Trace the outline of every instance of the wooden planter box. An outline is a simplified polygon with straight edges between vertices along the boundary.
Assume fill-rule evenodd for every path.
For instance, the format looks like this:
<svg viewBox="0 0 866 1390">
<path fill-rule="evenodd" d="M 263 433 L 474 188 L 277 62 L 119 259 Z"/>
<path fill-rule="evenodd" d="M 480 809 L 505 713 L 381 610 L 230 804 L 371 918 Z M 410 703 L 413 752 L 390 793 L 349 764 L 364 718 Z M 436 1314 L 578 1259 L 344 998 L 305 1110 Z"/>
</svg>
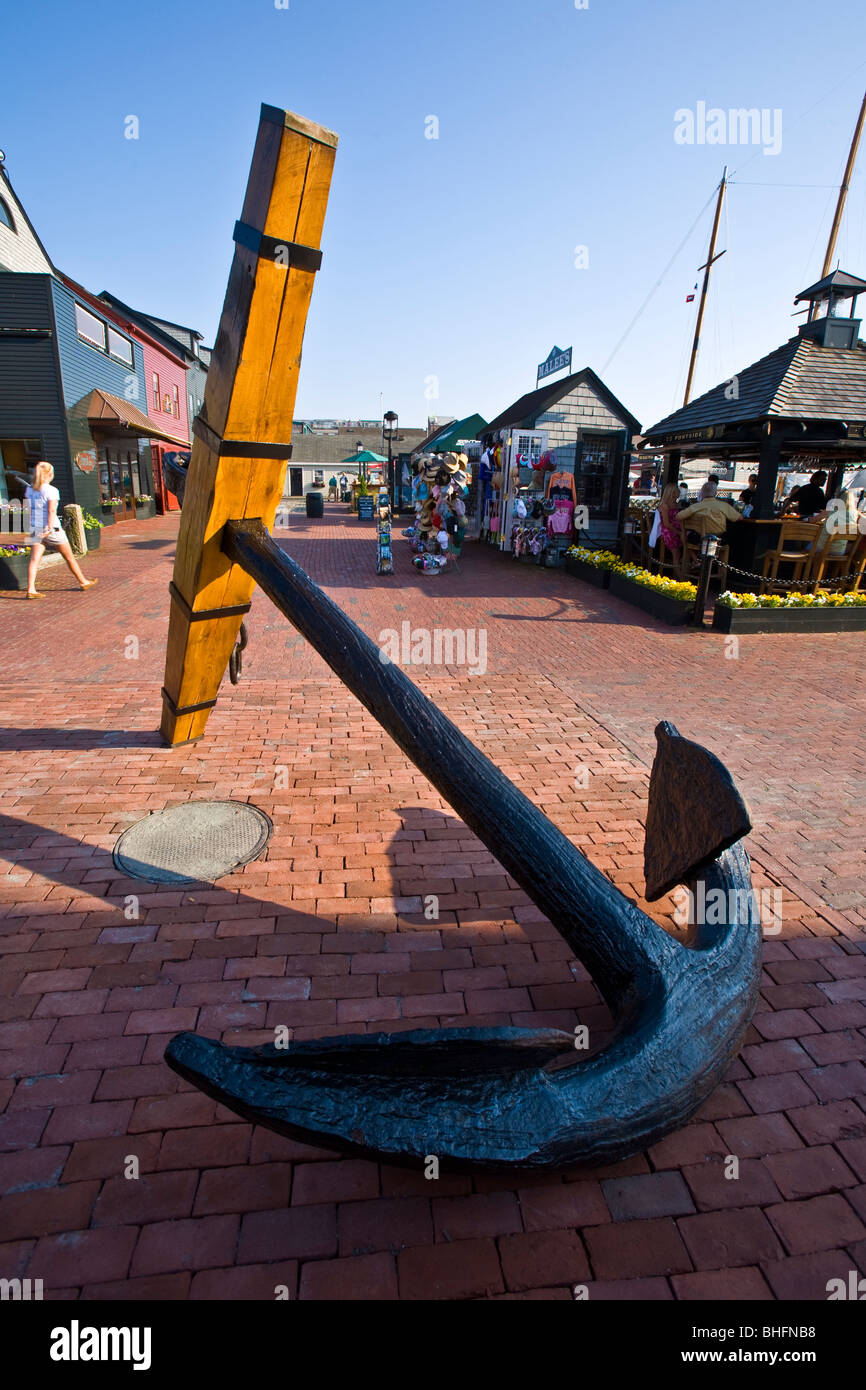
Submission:
<svg viewBox="0 0 866 1390">
<path fill-rule="evenodd" d="M 866 607 L 839 608 L 813 607 L 784 609 L 774 608 L 733 608 L 715 604 L 712 626 L 714 630 L 734 634 L 798 632 L 840 632 L 866 630 Z"/>
<path fill-rule="evenodd" d="M 575 558 L 566 556 L 565 567 L 568 573 L 596 587 L 606 589 L 610 587 L 611 571 L 599 568 Z"/>
<path fill-rule="evenodd" d="M 114 525 L 116 520 L 115 511 L 118 509 L 102 504 L 100 510 L 100 514 L 104 525 Z"/>
<path fill-rule="evenodd" d="M 135 514 L 138 519 L 148 519 L 155 516 L 155 501 L 153 500 L 141 504 L 136 500 L 135 510 Z"/>
<path fill-rule="evenodd" d="M 0 589 L 7 590 L 27 590 L 27 576 L 29 564 L 29 553 L 19 556 L 0 557 Z"/>
<path fill-rule="evenodd" d="M 694 602 L 690 600 L 678 600 L 633 582 L 612 570 L 610 574 L 609 592 L 633 604 L 657 619 L 671 625 L 683 625 L 692 619 L 694 612 Z"/>
<path fill-rule="evenodd" d="M 85 528 L 85 535 L 88 552 L 99 548 L 101 540 L 101 529 L 96 528 L 92 529 Z"/>
</svg>

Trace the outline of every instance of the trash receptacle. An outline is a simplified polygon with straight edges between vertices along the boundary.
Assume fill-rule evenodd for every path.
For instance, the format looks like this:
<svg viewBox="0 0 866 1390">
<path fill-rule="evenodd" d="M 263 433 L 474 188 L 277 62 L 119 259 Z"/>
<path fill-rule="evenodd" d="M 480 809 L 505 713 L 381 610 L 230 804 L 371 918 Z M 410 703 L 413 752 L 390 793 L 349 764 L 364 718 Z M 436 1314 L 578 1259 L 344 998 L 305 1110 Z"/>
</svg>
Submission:
<svg viewBox="0 0 866 1390">
<path fill-rule="evenodd" d="M 311 491 L 306 494 L 306 514 L 308 518 L 321 518 L 324 514 L 324 501 L 322 493 L 317 491 Z"/>
</svg>

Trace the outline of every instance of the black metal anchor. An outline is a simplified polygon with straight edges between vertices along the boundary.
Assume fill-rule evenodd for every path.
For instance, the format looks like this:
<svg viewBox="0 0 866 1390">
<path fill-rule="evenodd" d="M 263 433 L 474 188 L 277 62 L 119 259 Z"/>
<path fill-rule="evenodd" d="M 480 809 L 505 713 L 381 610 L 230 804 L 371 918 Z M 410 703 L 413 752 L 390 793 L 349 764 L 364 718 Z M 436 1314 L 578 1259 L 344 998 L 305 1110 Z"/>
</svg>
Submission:
<svg viewBox="0 0 866 1390">
<path fill-rule="evenodd" d="M 712 924 L 699 925 L 687 946 L 672 937 L 634 905 L 452 724 L 274 542 L 260 521 L 228 522 L 222 548 L 254 578 L 544 912 L 594 978 L 614 1017 L 615 1035 L 607 1045 L 582 1059 L 572 1035 L 558 1030 L 504 1028 L 431 1030 L 343 1037 L 252 1048 L 229 1047 L 188 1032 L 173 1037 L 164 1054 L 170 1066 L 208 1094 L 251 1121 L 310 1142 L 394 1162 L 419 1163 L 432 1154 L 454 1169 L 551 1168 L 608 1163 L 643 1149 L 686 1121 L 725 1075 L 756 1005 L 762 934 L 751 888 L 748 856 L 738 841 L 751 829 L 747 811 L 726 769 L 713 755 L 661 722 L 650 787 L 645 852 L 647 896 L 655 899 L 676 884 L 700 885 L 725 905 Z"/>
</svg>

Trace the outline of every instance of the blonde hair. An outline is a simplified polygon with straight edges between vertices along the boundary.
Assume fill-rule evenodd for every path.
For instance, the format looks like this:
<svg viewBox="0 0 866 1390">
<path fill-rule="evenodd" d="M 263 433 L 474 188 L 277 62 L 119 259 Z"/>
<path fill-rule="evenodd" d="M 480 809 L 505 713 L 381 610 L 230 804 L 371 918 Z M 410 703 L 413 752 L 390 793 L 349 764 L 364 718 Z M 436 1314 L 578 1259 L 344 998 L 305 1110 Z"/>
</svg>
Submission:
<svg viewBox="0 0 866 1390">
<path fill-rule="evenodd" d="M 45 484 L 52 481 L 54 474 L 54 469 L 50 462 L 42 460 L 35 465 L 34 469 L 32 486 L 36 491 L 40 491 Z"/>
<path fill-rule="evenodd" d="M 669 483 L 664 488 L 661 495 L 660 502 L 668 507 L 676 507 L 679 499 L 679 488 L 677 484 L 673 483 Z"/>
</svg>

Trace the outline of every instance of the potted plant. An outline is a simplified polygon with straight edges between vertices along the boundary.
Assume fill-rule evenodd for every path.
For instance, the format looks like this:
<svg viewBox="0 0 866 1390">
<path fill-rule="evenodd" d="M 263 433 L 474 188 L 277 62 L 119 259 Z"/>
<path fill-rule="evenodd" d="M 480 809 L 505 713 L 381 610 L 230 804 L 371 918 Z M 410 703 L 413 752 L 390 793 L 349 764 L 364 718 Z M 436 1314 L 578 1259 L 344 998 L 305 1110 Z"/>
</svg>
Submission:
<svg viewBox="0 0 866 1390">
<path fill-rule="evenodd" d="M 683 625 L 693 617 L 697 589 L 695 584 L 652 573 L 637 566 L 627 565 L 620 560 L 610 569 L 610 593 L 624 599 L 664 622 L 673 625 Z"/>
<path fill-rule="evenodd" d="M 717 631 L 736 634 L 771 632 L 836 632 L 866 629 L 866 592 L 843 593 L 819 590 L 815 593 L 793 591 L 782 594 L 764 594 L 725 592 L 720 595 L 714 608 L 713 627 Z"/>
<path fill-rule="evenodd" d="M 9 590 L 25 590 L 27 586 L 27 577 L 30 555 L 30 547 L 17 545 L 0 546 L 0 589 Z"/>
<path fill-rule="evenodd" d="M 122 499 L 117 497 L 108 497 L 101 500 L 101 508 L 104 518 L 104 524 L 114 524 L 115 518 L 115 511 L 122 506 Z"/>
<path fill-rule="evenodd" d="M 99 548 L 103 523 L 93 515 L 87 512 L 83 512 L 82 518 L 87 544 L 88 551 L 94 550 Z"/>
<path fill-rule="evenodd" d="M 153 496 L 149 494 L 141 494 L 135 498 L 135 502 L 136 514 L 146 518 L 155 515 L 155 505 Z"/>
</svg>

